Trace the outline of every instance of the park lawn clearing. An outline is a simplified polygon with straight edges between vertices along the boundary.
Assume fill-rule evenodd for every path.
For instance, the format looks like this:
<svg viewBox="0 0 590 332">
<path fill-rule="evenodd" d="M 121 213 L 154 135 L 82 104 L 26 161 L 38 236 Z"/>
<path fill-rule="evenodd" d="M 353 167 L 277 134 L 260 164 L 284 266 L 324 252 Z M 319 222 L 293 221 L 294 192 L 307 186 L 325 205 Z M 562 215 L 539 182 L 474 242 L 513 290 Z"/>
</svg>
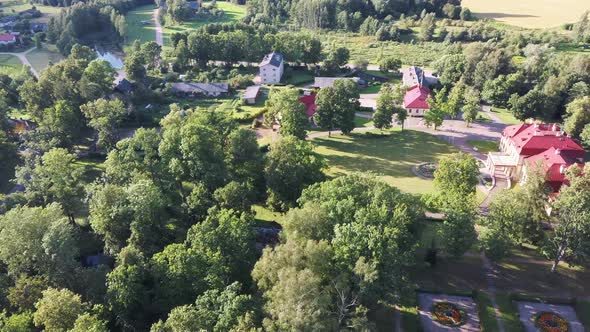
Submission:
<svg viewBox="0 0 590 332">
<path fill-rule="evenodd" d="M 309 84 L 314 82 L 314 77 L 313 73 L 307 70 L 291 70 L 293 71 L 288 71 L 286 74 L 285 83 L 288 84 L 296 86 L 301 86 Z"/>
<path fill-rule="evenodd" d="M 222 17 L 217 17 L 205 20 L 200 20 L 196 19 L 192 21 L 183 22 L 179 24 L 171 25 L 167 25 L 163 27 L 164 45 L 171 46 L 170 39 L 170 35 L 175 32 L 183 32 L 196 29 L 207 24 L 214 23 L 227 23 L 239 21 L 246 15 L 246 5 L 239 5 L 228 2 L 221 2 L 217 2 L 217 8 L 225 11 Z M 204 6 L 208 6 L 208 4 L 204 2 Z"/>
<path fill-rule="evenodd" d="M 492 112 L 505 124 L 510 125 L 517 124 L 521 124 L 522 122 L 514 117 L 514 116 L 509 110 L 502 108 L 492 107 L 491 112 Z"/>
<path fill-rule="evenodd" d="M 32 18 L 29 22 L 40 22 L 47 23 L 51 17 L 57 17 L 62 9 L 65 7 L 56 7 L 36 4 L 34 5 L 42 14 L 42 16 L 37 18 Z M 4 13 L 9 14 L 13 12 L 13 11 L 17 13 L 23 11 L 30 9 L 34 6 L 24 1 L 21 3 L 16 3 L 5 6 L 0 3 L 0 10 L 4 10 Z"/>
<path fill-rule="evenodd" d="M 137 7 L 133 10 L 128 12 L 125 17 L 126 19 L 126 29 L 127 33 L 126 35 L 125 44 L 129 46 L 136 40 L 139 40 L 142 44 L 151 41 L 155 41 L 155 25 L 153 18 L 154 5 L 145 5 Z"/>
<path fill-rule="evenodd" d="M 572 0 L 562 0 L 558 1 L 550 0 L 523 0 L 519 1 L 507 0 L 464 0 L 461 6 L 468 7 L 477 17 L 494 19 L 511 25 L 528 28 L 547 28 L 556 27 L 565 23 L 573 23 L 578 21 L 582 13 L 590 9 L 590 4 L 588 1 Z"/>
<path fill-rule="evenodd" d="M 4 54 L 0 54 L 0 73 L 9 74 L 17 73 L 21 71 L 23 67 L 23 66 L 18 57 L 12 55 Z"/>
<path fill-rule="evenodd" d="M 499 151 L 499 142 L 495 140 L 467 140 L 467 144 L 471 146 L 474 150 L 477 149 L 477 151 L 483 154 L 486 154 L 490 152 L 495 152 Z"/>
<path fill-rule="evenodd" d="M 355 128 L 364 127 L 370 127 L 374 126 L 373 122 L 371 119 L 364 117 L 359 116 L 355 116 L 354 122 L 355 124 Z"/>
<path fill-rule="evenodd" d="M 353 133 L 349 136 L 341 135 L 326 136 L 316 138 L 311 141 L 316 146 L 316 152 L 325 157 L 328 165 L 327 175 L 336 177 L 354 172 L 369 173 L 374 173 L 378 175 L 387 183 L 405 192 L 416 194 L 426 193 L 434 191 L 433 181 L 418 178 L 411 170 L 412 166 L 425 162 L 437 162 L 443 157 L 459 151 L 451 145 L 429 134 L 411 130 L 393 130 L 380 137 L 379 131 L 361 134 Z"/>
<path fill-rule="evenodd" d="M 43 70 L 49 67 L 50 63 L 54 64 L 64 59 L 64 58 L 58 51 L 56 45 L 43 44 L 43 49 L 38 49 L 36 48 L 30 52 L 25 55 L 35 70 L 40 73 Z"/>
</svg>

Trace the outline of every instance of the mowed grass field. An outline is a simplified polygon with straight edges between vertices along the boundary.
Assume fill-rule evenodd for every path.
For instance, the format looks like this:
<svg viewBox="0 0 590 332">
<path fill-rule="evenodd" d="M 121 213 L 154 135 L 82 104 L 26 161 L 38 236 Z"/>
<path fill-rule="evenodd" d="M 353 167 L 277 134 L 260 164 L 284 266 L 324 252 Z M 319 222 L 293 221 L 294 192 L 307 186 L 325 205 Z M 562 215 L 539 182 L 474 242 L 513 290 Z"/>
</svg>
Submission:
<svg viewBox="0 0 590 332">
<path fill-rule="evenodd" d="M 126 24 L 127 33 L 125 43 L 127 45 L 131 45 L 135 40 L 139 40 L 142 43 L 155 40 L 155 24 L 153 20 L 153 12 L 156 6 L 152 5 L 143 5 L 145 6 L 140 6 L 127 13 L 126 17 Z M 142 22 L 149 22 L 149 24 L 145 24 Z"/>
<path fill-rule="evenodd" d="M 0 9 L 6 14 L 18 13 L 18 12 L 30 9 L 33 7 L 26 1 L 6 1 L 2 0 L 0 3 Z M 35 4 L 35 6 L 38 10 L 42 12 L 42 16 L 38 18 L 33 18 L 30 22 L 48 22 L 51 16 L 58 16 L 63 7 L 57 7 Z"/>
<path fill-rule="evenodd" d="M 64 59 L 64 57 L 60 54 L 55 45 L 44 44 L 42 49 L 36 49 L 26 54 L 26 57 L 37 72 L 41 73 L 40 72 L 49 66 L 50 63 L 54 64 Z"/>
<path fill-rule="evenodd" d="M 14 73 L 19 72 L 22 70 L 22 66 L 23 66 L 20 61 L 16 56 L 4 54 L 0 54 L 0 73 L 5 74 L 10 74 Z"/>
<path fill-rule="evenodd" d="M 178 25 L 168 25 L 163 28 L 164 40 L 164 45 L 170 46 L 170 42 L 169 38 L 172 33 L 177 32 L 181 32 L 198 28 L 206 24 L 213 23 L 223 23 L 239 21 L 246 15 L 246 5 L 239 5 L 228 2 L 218 1 L 217 4 L 217 8 L 223 10 L 224 14 L 222 17 L 205 20 L 200 20 L 196 19 L 192 21 L 184 22 Z M 207 6 L 209 5 L 206 1 L 203 5 Z"/>
<path fill-rule="evenodd" d="M 590 9 L 590 1 L 586 0 L 522 0 L 518 1 L 510 0 L 463 0 L 462 5 L 468 8 L 480 18 L 491 18 L 512 25 L 529 28 L 547 28 L 556 27 L 565 23 L 572 23 L 578 21 L 583 12 Z"/>
<path fill-rule="evenodd" d="M 378 175 L 386 182 L 407 193 L 425 193 L 434 191 L 433 182 L 416 177 L 410 168 L 415 165 L 425 162 L 436 162 L 441 158 L 459 150 L 429 134 L 411 130 L 395 130 L 390 132 L 384 137 L 373 136 L 360 133 L 349 136 L 337 135 L 316 138 L 310 141 L 317 147 L 315 151 L 326 158 L 329 168 L 327 172 L 329 176 L 339 176 L 354 172 L 360 172 L 365 173 L 372 172 Z"/>
</svg>

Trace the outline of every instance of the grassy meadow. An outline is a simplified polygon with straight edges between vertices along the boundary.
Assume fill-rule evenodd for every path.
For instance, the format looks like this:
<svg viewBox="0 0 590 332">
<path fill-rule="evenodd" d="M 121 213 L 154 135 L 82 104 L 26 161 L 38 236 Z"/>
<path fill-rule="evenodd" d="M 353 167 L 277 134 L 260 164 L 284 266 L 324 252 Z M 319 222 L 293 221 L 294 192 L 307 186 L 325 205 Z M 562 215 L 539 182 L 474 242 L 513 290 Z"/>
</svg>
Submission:
<svg viewBox="0 0 590 332">
<path fill-rule="evenodd" d="M 144 5 L 136 8 L 126 14 L 126 30 L 127 32 L 125 40 L 125 45 L 131 45 L 135 40 L 139 40 L 142 43 L 155 40 L 155 24 L 153 21 L 153 12 L 156 6 L 152 5 Z M 145 24 L 142 22 L 149 22 L 149 24 Z"/>
<path fill-rule="evenodd" d="M 317 152 L 325 157 L 329 166 L 327 174 L 331 176 L 337 176 L 355 172 L 367 173 L 372 172 L 379 175 L 386 182 L 407 193 L 425 193 L 434 191 L 433 182 L 416 177 L 410 168 L 415 165 L 424 162 L 435 162 L 444 156 L 458 151 L 456 148 L 428 134 L 416 131 L 408 130 L 400 131 L 396 129 L 383 136 L 362 134 L 353 134 L 349 136 L 335 135 L 316 138 L 312 140 Z"/>
<path fill-rule="evenodd" d="M 590 1 L 578 0 L 523 0 L 519 1 L 507 0 L 463 0 L 462 5 L 471 9 L 471 11 L 481 18 L 489 18 L 512 25 L 529 28 L 547 28 L 556 27 L 565 23 L 572 23 L 578 20 L 583 12 L 590 9 Z"/>
<path fill-rule="evenodd" d="M 177 32 L 182 32 L 198 28 L 204 25 L 212 23 L 224 23 L 238 21 L 244 17 L 246 13 L 246 6 L 234 4 L 229 2 L 219 1 L 217 4 L 217 8 L 224 11 L 224 15 L 219 18 L 214 18 L 206 20 L 196 20 L 181 23 L 177 25 L 168 25 L 163 27 L 164 41 L 164 45 L 170 46 L 170 42 L 169 38 L 172 33 Z M 204 7 L 209 4 L 204 3 Z"/>
<path fill-rule="evenodd" d="M 48 67 L 50 63 L 57 63 L 65 58 L 60 54 L 55 45 L 48 44 L 44 44 L 42 49 L 36 49 L 26 54 L 26 57 L 29 61 L 35 70 L 40 73 L 43 70 Z"/>
<path fill-rule="evenodd" d="M 0 73 L 7 74 L 9 74 L 21 71 L 23 66 L 20 61 L 16 56 L 5 54 L 0 54 Z"/>
</svg>

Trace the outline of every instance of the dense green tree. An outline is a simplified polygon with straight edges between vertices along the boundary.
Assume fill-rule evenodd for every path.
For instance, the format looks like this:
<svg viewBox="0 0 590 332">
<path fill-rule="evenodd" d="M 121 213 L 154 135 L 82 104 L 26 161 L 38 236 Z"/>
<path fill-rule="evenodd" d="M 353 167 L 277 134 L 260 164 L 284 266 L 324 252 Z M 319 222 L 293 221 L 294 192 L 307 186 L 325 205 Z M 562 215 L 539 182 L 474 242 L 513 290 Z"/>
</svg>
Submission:
<svg viewBox="0 0 590 332">
<path fill-rule="evenodd" d="M 436 187 L 441 193 L 456 192 L 461 195 L 466 195 L 474 194 L 476 190 L 476 186 L 478 182 L 479 168 L 474 157 L 468 154 L 461 152 L 442 158 L 440 161 L 437 169 L 434 174 L 434 183 Z"/>
<path fill-rule="evenodd" d="M 424 116 L 424 122 L 427 127 L 433 126 L 435 130 L 443 124 L 445 112 L 445 104 L 446 88 L 442 88 L 434 97 L 430 97 L 426 100 L 430 108 L 426 112 Z"/>
<path fill-rule="evenodd" d="M 309 125 L 309 121 L 307 117 L 304 104 L 299 101 L 299 91 L 295 88 L 289 88 L 285 89 L 275 89 L 271 90 L 269 97 L 265 104 L 266 109 L 268 110 L 265 116 L 265 120 L 270 126 L 277 120 L 280 124 L 280 133 L 284 136 L 294 136 L 300 139 L 304 139 L 306 135 L 306 129 Z"/>
<path fill-rule="evenodd" d="M 392 119 L 394 112 L 395 114 L 396 109 L 393 91 L 393 87 L 390 85 L 382 85 L 379 96 L 377 100 L 377 107 L 375 112 L 373 115 L 373 122 L 375 127 L 382 130 L 391 128 L 392 124 Z"/>
<path fill-rule="evenodd" d="M 461 53 L 457 54 L 451 54 L 445 55 L 433 63 L 433 67 L 438 75 L 440 82 L 444 85 L 450 85 L 458 82 L 466 70 L 467 62 L 464 55 Z"/>
<path fill-rule="evenodd" d="M 580 133 L 580 138 L 585 147 L 590 147 L 590 124 L 586 124 L 581 134 Z"/>
<path fill-rule="evenodd" d="M 233 283 L 222 290 L 211 289 L 207 291 L 198 297 L 194 304 L 177 307 L 172 310 L 167 319 L 163 324 L 163 329 L 158 331 L 172 332 L 195 331 L 199 330 L 216 331 L 234 331 L 238 327 L 240 318 L 248 314 L 252 306 L 252 300 L 250 295 L 240 295 L 241 284 L 237 283 Z"/>
<path fill-rule="evenodd" d="M 335 80 L 334 86 L 321 89 L 317 95 L 316 100 L 317 110 L 314 118 L 317 125 L 328 130 L 329 132 L 338 127 L 343 133 L 348 134 L 354 129 L 354 121 L 355 113 L 359 107 L 359 92 L 357 83 L 348 79 Z"/>
<path fill-rule="evenodd" d="M 386 58 L 382 58 L 379 62 L 379 70 L 385 73 L 391 71 L 396 72 L 400 69 L 402 64 L 400 59 L 393 57 L 384 57 Z"/>
<path fill-rule="evenodd" d="M 466 91 L 465 84 L 460 81 L 450 90 L 446 101 L 443 106 L 444 112 L 452 118 L 455 119 L 458 115 L 461 110 L 464 103 L 466 103 L 466 97 L 469 96 L 469 91 L 465 94 Z M 479 105 L 479 98 L 477 102 Z M 463 95 L 466 94 L 467 96 Z"/>
<path fill-rule="evenodd" d="M 263 167 L 264 168 L 263 156 L 258 145 L 256 134 L 253 130 L 243 128 L 239 128 L 228 135 L 225 146 L 225 163 L 227 166 L 229 177 L 235 181 L 250 183 L 262 193 L 264 184 Z"/>
<path fill-rule="evenodd" d="M 53 331 L 55 332 L 68 331 L 73 328 L 77 318 L 85 312 L 85 305 L 82 301 L 80 296 L 67 289 L 60 289 L 50 288 L 42 292 L 43 296 L 35 305 L 37 310 L 34 314 L 34 322 L 37 327 L 43 327 L 45 331 Z"/>
<path fill-rule="evenodd" d="M 91 86 L 91 89 L 94 93 L 84 94 L 86 99 L 90 100 L 98 98 L 112 91 L 113 82 L 116 75 L 116 70 L 112 67 L 108 61 L 100 59 L 92 60 L 85 69 L 81 80 L 81 84 Z M 82 94 L 85 91 L 90 89 L 90 88 L 85 89 L 81 89 Z"/>
<path fill-rule="evenodd" d="M 576 99 L 567 105 L 566 112 L 566 118 L 564 122 L 564 129 L 566 132 L 574 137 L 579 138 L 583 130 L 586 125 L 590 124 L 590 95 L 585 97 Z"/>
<path fill-rule="evenodd" d="M 555 272 L 557 266 L 561 261 L 565 261 L 572 265 L 579 265 L 587 262 L 590 254 L 590 164 L 587 163 L 583 169 L 575 165 L 568 168 L 566 175 L 569 181 L 569 185 L 562 187 L 558 196 L 555 202 L 555 207 L 558 211 L 557 217 L 558 222 L 549 238 L 545 251 L 547 255 L 553 262 L 551 271 Z"/>
<path fill-rule="evenodd" d="M 60 148 L 47 151 L 43 156 L 35 158 L 28 164 L 18 169 L 18 176 L 19 182 L 25 186 L 25 196 L 31 204 L 42 205 L 56 202 L 60 204 L 72 223 L 74 222 L 74 215 L 81 206 L 82 187 L 81 178 L 83 170 L 75 165 L 76 160 L 76 156 L 67 152 L 67 150 Z"/>
<path fill-rule="evenodd" d="M 161 57 L 162 47 L 154 41 L 150 41 L 145 43 L 141 46 L 141 53 L 148 68 L 150 69 L 159 68 L 161 61 Z"/>
<path fill-rule="evenodd" d="M 440 237 L 446 252 L 455 257 L 460 257 L 471 248 L 477 236 L 474 226 L 475 214 L 475 209 L 474 205 L 469 206 L 473 201 L 473 195 L 466 197 L 455 197 L 445 210 L 445 218 L 439 231 Z"/>
<path fill-rule="evenodd" d="M 425 16 L 421 19 L 420 28 L 419 38 L 424 41 L 431 41 L 433 38 L 436 27 L 435 15 L 434 13 L 430 13 Z"/>
<path fill-rule="evenodd" d="M 127 112 L 122 101 L 118 99 L 109 100 L 103 99 L 98 99 L 98 100 L 82 105 L 80 108 L 85 117 L 89 120 L 89 126 L 96 130 L 98 134 L 98 145 L 105 147 L 108 151 L 116 144 L 117 138 L 117 127 L 122 121 Z"/>
<path fill-rule="evenodd" d="M 8 298 L 12 306 L 22 312 L 29 310 L 32 311 L 35 309 L 34 305 L 42 296 L 43 291 L 48 288 L 49 284 L 45 278 L 37 276 L 20 275 L 16 280 L 15 284 L 9 291 Z"/>
<path fill-rule="evenodd" d="M 232 181 L 223 187 L 216 189 L 213 195 L 218 206 L 225 209 L 232 209 L 236 211 L 249 212 L 251 207 L 255 200 L 256 196 L 255 190 L 251 184 Z"/>
<path fill-rule="evenodd" d="M 520 96 L 516 94 L 512 94 L 508 102 L 511 111 L 517 119 L 524 121 L 529 118 L 542 117 L 545 106 L 545 96 L 542 92 L 537 89 L 531 90 L 523 96 Z"/>
<path fill-rule="evenodd" d="M 323 159 L 313 152 L 313 148 L 310 143 L 299 140 L 293 137 L 286 137 L 272 144 L 266 159 L 266 163 L 264 171 L 267 184 L 268 204 L 277 210 L 284 211 L 293 206 L 304 188 L 324 178 L 322 171 L 325 165 Z"/>
<path fill-rule="evenodd" d="M 75 138 L 79 135 L 81 123 L 79 114 L 69 102 L 64 100 L 60 100 L 53 106 L 46 109 L 45 110 L 42 117 L 39 122 L 39 130 L 47 133 L 52 137 L 54 137 L 61 146 L 70 146 Z"/>
<path fill-rule="evenodd" d="M 373 305 L 380 300 L 397 301 L 410 285 L 406 280 L 409 269 L 414 263 L 415 233 L 415 224 L 422 212 L 419 204 L 411 197 L 372 177 L 349 175 L 330 181 L 316 184 L 304 190 L 299 201 L 301 208 L 291 210 L 286 214 L 283 243 L 275 247 L 265 249 L 253 272 L 253 276 L 267 301 L 265 309 L 270 317 L 265 323 L 265 327 L 302 330 L 331 330 L 349 326 L 354 321 L 366 321 L 363 307 Z"/>
<path fill-rule="evenodd" d="M 465 105 L 460 109 L 464 112 L 462 116 L 467 125 L 468 126 L 476 120 L 479 113 L 480 107 L 480 98 L 479 94 L 476 90 L 470 89 L 465 93 Z"/>
<path fill-rule="evenodd" d="M 15 168 L 17 164 L 18 160 L 17 148 L 16 144 L 9 141 L 4 131 L 0 131 L 0 174 L 3 174 L 0 178 L 0 189 L 6 190 L 9 185 L 9 180 L 14 179 L 15 172 Z"/>
<path fill-rule="evenodd" d="M 146 65 L 145 59 L 141 53 L 134 52 L 130 54 L 125 58 L 124 65 L 124 69 L 129 79 L 137 81 L 142 80 L 146 75 L 146 71 L 144 66 Z"/>
<path fill-rule="evenodd" d="M 151 312 L 149 309 L 150 301 L 149 292 L 150 271 L 144 255 L 138 250 L 132 247 L 126 247 L 118 254 L 116 267 L 108 274 L 107 283 L 107 292 L 106 297 L 110 308 L 114 315 L 119 326 L 144 330 L 148 330 L 149 319 Z"/>
<path fill-rule="evenodd" d="M 79 316 L 75 321 L 73 329 L 69 330 L 69 332 L 108 332 L 109 330 L 107 326 L 107 322 L 99 318 L 95 315 L 90 314 L 86 313 Z"/>
<path fill-rule="evenodd" d="M 11 210 L 0 218 L 0 260 L 7 266 L 8 274 L 16 277 L 22 274 L 44 276 L 55 284 L 66 284 L 72 281 L 74 268 L 77 264 L 76 259 L 78 251 L 74 236 L 74 229 L 65 216 L 58 204 L 50 204 L 46 207 L 18 207 Z"/>
</svg>

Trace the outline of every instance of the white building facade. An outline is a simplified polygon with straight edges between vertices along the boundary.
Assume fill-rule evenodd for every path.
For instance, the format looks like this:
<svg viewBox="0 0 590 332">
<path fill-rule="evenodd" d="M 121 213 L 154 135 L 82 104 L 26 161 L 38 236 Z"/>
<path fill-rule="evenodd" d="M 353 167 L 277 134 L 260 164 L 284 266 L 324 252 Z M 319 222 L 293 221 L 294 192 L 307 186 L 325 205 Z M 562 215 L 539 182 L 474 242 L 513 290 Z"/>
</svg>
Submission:
<svg viewBox="0 0 590 332">
<path fill-rule="evenodd" d="M 260 81 L 261 84 L 276 84 L 280 83 L 283 74 L 284 68 L 284 62 L 282 54 L 276 52 L 272 52 L 274 53 L 267 54 L 259 65 L 260 73 L 259 71 Z"/>
</svg>

